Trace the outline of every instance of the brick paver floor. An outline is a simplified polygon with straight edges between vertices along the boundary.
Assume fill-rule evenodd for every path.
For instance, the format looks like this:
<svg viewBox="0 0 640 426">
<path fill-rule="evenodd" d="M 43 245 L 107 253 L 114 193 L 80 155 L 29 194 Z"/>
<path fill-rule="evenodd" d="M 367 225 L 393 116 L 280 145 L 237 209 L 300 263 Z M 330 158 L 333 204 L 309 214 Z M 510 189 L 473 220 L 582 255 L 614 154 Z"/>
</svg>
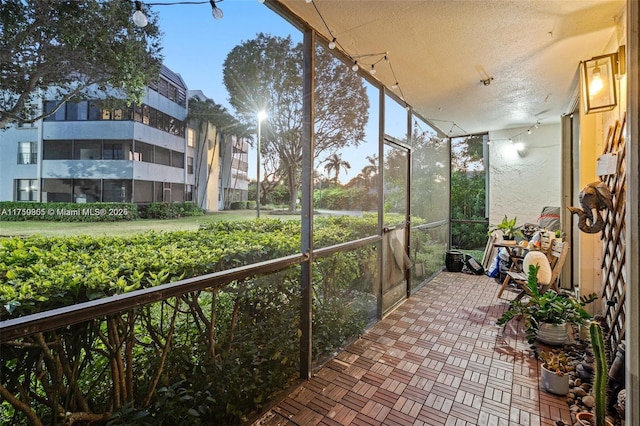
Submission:
<svg viewBox="0 0 640 426">
<path fill-rule="evenodd" d="M 505 330 L 495 325 L 495 321 L 508 306 L 508 301 L 496 298 L 499 287 L 493 279 L 483 276 L 443 272 L 318 371 L 311 380 L 304 382 L 257 421 L 253 425 L 390 425 L 483 425 L 513 425 L 550 426 L 560 419 L 570 424 L 569 410 L 564 397 L 556 397 L 540 389 L 538 364 L 517 324 L 509 324 Z"/>
</svg>

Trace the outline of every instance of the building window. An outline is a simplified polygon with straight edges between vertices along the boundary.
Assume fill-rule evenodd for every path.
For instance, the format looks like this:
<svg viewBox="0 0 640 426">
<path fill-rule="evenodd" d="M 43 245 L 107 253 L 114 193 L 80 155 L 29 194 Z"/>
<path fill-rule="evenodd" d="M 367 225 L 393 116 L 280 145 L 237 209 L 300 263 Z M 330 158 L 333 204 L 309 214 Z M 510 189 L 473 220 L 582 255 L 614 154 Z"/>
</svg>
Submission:
<svg viewBox="0 0 640 426">
<path fill-rule="evenodd" d="M 34 179 L 17 179 L 16 182 L 16 195 L 17 201 L 37 201 L 38 197 L 37 181 Z"/>
<path fill-rule="evenodd" d="M 37 164 L 37 142 L 19 142 L 18 153 L 18 161 L 17 159 L 18 164 Z"/>
<path fill-rule="evenodd" d="M 163 165 L 167 166 L 171 166 L 171 151 L 168 149 L 161 147 L 156 146 L 155 148 L 155 152 L 154 163 Z"/>
<path fill-rule="evenodd" d="M 55 110 L 58 105 L 58 102 L 53 100 L 44 100 L 44 114 L 48 116 L 43 121 L 55 121 L 64 120 L 64 110 L 65 109 L 61 108 L 56 111 Z"/>
<path fill-rule="evenodd" d="M 79 119 L 78 114 L 78 103 L 72 102 L 66 102 L 65 105 L 65 109 L 66 115 L 65 119 L 68 121 L 74 120 L 78 120 Z"/>
<path fill-rule="evenodd" d="M 73 159 L 78 160 L 100 160 L 101 158 L 102 150 L 101 141 L 89 140 L 75 140 L 73 148 L 74 152 Z"/>
<path fill-rule="evenodd" d="M 193 201 L 193 186 L 191 185 L 186 185 L 185 188 L 185 201 Z"/>
<path fill-rule="evenodd" d="M 174 167 L 184 169 L 185 165 L 184 162 L 184 153 L 179 152 L 175 151 L 171 151 L 171 163 L 172 167 Z"/>
<path fill-rule="evenodd" d="M 72 141 L 68 140 L 43 140 L 43 160 L 61 160 L 72 159 Z"/>
<path fill-rule="evenodd" d="M 131 191 L 132 187 L 132 181 L 128 180 L 103 180 L 102 202 L 130 202 Z"/>
<path fill-rule="evenodd" d="M 195 147 L 195 137 L 196 133 L 194 129 L 188 128 L 187 131 L 187 146 L 191 147 Z"/>
<path fill-rule="evenodd" d="M 101 120 L 102 114 L 100 102 L 96 101 L 90 101 L 88 107 L 88 120 L 93 121 Z"/>
<path fill-rule="evenodd" d="M 187 173 L 189 174 L 193 174 L 194 172 L 194 158 L 192 157 L 187 157 Z"/>
<path fill-rule="evenodd" d="M 125 141 L 116 143 L 108 142 L 105 141 L 103 148 L 103 160 L 124 160 L 128 158 L 131 150 L 131 144 L 129 141 Z"/>
<path fill-rule="evenodd" d="M 152 163 L 154 162 L 153 147 L 152 145 L 143 142 L 135 141 L 134 146 L 133 156 L 132 160 Z"/>
</svg>

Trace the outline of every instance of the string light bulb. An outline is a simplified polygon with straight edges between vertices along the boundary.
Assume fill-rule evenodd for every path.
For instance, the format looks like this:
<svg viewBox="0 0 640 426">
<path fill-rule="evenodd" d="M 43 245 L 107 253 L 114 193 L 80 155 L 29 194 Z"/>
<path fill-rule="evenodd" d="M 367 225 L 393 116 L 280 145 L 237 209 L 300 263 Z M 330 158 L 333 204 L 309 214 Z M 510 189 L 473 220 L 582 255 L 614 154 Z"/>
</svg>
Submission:
<svg viewBox="0 0 640 426">
<path fill-rule="evenodd" d="M 148 20 L 146 16 L 142 10 L 142 5 L 140 1 L 135 1 L 135 5 L 136 9 L 132 16 L 132 20 L 135 25 L 140 28 L 142 28 L 148 25 Z"/>
<path fill-rule="evenodd" d="M 334 37 L 330 43 L 328 45 L 329 49 L 334 49 L 336 46 L 336 38 Z"/>
<path fill-rule="evenodd" d="M 354 61 L 354 63 L 351 68 L 353 70 L 351 71 L 357 72 L 359 68 L 358 63 L 357 61 Z"/>
<path fill-rule="evenodd" d="M 210 0 L 210 3 L 212 7 L 212 15 L 214 18 L 215 19 L 219 20 L 223 18 L 223 11 L 219 8 L 216 5 L 214 0 Z"/>
<path fill-rule="evenodd" d="M 374 75 L 376 72 L 374 63 L 373 65 L 372 63 L 371 67 L 370 71 L 369 71 L 371 75 Z"/>
</svg>

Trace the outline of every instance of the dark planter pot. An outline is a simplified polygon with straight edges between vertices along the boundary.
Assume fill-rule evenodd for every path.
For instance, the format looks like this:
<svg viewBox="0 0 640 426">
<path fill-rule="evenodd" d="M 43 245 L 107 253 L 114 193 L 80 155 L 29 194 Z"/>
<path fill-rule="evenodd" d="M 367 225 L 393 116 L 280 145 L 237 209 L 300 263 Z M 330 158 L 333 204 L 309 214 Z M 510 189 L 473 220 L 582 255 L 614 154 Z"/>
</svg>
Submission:
<svg viewBox="0 0 640 426">
<path fill-rule="evenodd" d="M 462 272 L 464 265 L 464 253 L 455 250 L 451 250 L 446 253 L 445 265 L 448 271 L 453 272 Z"/>
</svg>

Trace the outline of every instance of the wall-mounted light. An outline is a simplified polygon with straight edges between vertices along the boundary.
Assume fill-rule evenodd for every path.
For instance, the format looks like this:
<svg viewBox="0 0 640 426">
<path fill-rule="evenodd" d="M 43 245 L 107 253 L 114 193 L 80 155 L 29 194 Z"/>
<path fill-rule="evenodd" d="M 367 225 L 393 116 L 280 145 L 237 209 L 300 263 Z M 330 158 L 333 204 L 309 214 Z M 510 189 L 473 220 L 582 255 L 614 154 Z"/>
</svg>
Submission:
<svg viewBox="0 0 640 426">
<path fill-rule="evenodd" d="M 595 57 L 581 62 L 582 94 L 585 114 L 602 112 L 611 110 L 617 106 L 617 96 L 615 80 L 615 74 L 618 73 L 617 58 L 617 53 L 604 55 Z"/>
</svg>

